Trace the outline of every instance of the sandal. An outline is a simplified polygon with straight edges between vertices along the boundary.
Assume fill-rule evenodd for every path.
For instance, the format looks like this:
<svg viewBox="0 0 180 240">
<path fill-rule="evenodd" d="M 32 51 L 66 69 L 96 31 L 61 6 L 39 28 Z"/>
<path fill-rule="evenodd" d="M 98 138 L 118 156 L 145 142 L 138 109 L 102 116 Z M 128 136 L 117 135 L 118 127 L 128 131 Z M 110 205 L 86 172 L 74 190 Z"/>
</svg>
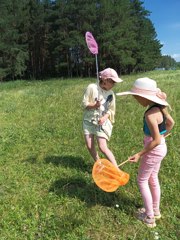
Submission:
<svg viewBox="0 0 180 240">
<path fill-rule="evenodd" d="M 158 220 L 162 217 L 161 216 L 160 212 L 154 212 L 154 217 L 157 221 Z M 145 213 L 145 208 L 139 208 L 137 212 L 140 213 Z"/>
<path fill-rule="evenodd" d="M 147 225 L 145 226 L 152 228 L 156 227 L 155 219 L 154 217 L 152 218 L 148 217 L 144 211 L 143 213 L 143 209 L 138 209 L 138 211 L 136 215 L 136 218 L 141 221 L 145 224 Z"/>
</svg>

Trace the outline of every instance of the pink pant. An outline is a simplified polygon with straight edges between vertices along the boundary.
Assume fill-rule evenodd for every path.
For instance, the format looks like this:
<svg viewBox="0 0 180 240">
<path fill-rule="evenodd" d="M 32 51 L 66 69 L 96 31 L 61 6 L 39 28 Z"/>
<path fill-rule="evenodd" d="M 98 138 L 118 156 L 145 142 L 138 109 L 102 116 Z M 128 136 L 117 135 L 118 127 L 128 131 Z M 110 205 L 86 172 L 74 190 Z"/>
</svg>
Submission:
<svg viewBox="0 0 180 240">
<path fill-rule="evenodd" d="M 152 217 L 154 216 L 154 213 L 159 213 L 160 201 L 160 186 L 159 182 L 158 175 L 160 168 L 161 162 L 166 155 L 167 151 L 167 147 L 163 135 L 161 139 L 161 144 L 157 146 L 149 152 L 147 153 L 141 158 L 140 163 L 138 174 L 138 179 L 137 179 L 140 190 L 143 200 L 147 216 Z M 152 142 L 152 138 L 148 136 L 145 136 L 144 141 L 144 146 L 146 146 L 151 140 Z"/>
</svg>

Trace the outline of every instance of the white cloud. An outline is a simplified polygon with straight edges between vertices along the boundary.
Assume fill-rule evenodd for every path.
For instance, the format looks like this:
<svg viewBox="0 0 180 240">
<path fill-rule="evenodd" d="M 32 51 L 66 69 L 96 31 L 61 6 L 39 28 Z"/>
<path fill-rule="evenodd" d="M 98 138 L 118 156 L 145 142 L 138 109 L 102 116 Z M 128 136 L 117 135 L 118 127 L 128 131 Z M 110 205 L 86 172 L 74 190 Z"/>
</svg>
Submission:
<svg viewBox="0 0 180 240">
<path fill-rule="evenodd" d="M 172 54 L 171 57 L 173 58 L 178 62 L 180 62 L 180 54 Z"/>
</svg>

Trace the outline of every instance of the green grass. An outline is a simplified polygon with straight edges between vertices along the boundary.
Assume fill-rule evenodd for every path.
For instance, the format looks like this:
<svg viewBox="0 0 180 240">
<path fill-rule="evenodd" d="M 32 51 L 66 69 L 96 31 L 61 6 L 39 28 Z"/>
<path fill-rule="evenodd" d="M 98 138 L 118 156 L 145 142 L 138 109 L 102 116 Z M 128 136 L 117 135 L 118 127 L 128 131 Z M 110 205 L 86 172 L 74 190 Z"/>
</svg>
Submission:
<svg viewBox="0 0 180 240">
<path fill-rule="evenodd" d="M 97 79 L 78 79 L 39 81 L 33 82 L 21 81 L 2 83 L 0 89 L 0 217 L 0 240 L 96 240 L 153 240 L 158 235 L 160 240 L 180 239 L 179 220 L 180 216 L 179 201 L 179 184 L 180 180 L 179 167 L 179 132 L 178 119 L 180 112 L 180 71 L 147 72 L 146 75 L 157 80 L 159 86 L 168 93 L 168 100 L 173 108 L 172 115 L 176 122 L 171 136 L 167 138 L 168 154 L 162 164 L 160 175 L 162 194 L 161 206 L 163 218 L 159 221 L 157 226 L 154 230 L 149 229 L 134 218 L 134 213 L 137 207 L 141 206 L 142 202 L 136 181 L 138 164 L 126 164 L 121 168 L 130 174 L 130 181 L 126 186 L 119 188 L 115 193 L 106 193 L 99 189 L 93 182 L 91 173 L 93 162 L 85 146 L 82 131 L 82 116 L 81 101 L 85 87 Z M 127 157 L 142 148 L 142 116 L 144 109 L 135 102 L 131 96 L 127 97 L 117 97 L 117 107 L 116 120 L 111 140 L 109 144 L 119 163 L 127 159 Z M 123 91 L 129 89 L 136 78 L 145 75 L 123 76 L 124 82 L 115 86 L 114 92 Z M 115 204 L 119 204 L 119 208 L 115 208 Z"/>
</svg>

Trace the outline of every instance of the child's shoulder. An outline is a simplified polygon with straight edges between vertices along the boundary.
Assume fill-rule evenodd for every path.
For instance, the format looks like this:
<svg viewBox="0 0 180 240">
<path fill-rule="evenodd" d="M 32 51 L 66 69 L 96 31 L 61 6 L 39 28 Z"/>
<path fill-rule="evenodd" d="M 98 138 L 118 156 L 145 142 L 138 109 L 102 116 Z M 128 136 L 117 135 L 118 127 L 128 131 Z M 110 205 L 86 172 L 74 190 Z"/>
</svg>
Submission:
<svg viewBox="0 0 180 240">
<path fill-rule="evenodd" d="M 87 88 L 97 88 L 97 84 L 95 83 L 90 83 Z"/>
<path fill-rule="evenodd" d="M 162 114 L 161 111 L 160 107 L 158 106 L 154 106 L 149 108 L 148 108 L 145 113 L 145 116 L 149 116 L 152 115 L 150 116 L 155 115 L 153 116 L 160 114 L 158 113 Z"/>
</svg>

